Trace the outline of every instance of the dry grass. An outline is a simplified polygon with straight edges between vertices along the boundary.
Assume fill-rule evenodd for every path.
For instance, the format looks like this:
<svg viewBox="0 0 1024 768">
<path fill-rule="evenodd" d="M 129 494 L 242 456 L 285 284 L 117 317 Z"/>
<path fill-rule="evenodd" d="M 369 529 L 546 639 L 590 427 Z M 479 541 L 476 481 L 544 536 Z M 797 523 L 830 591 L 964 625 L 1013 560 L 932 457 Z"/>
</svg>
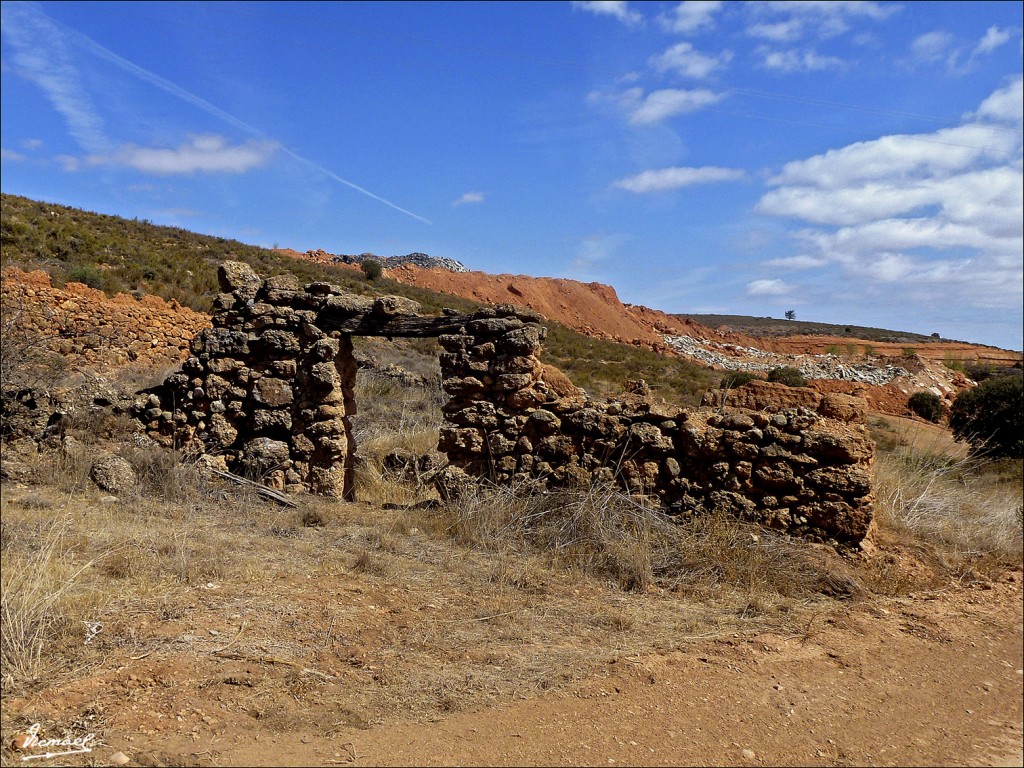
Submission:
<svg viewBox="0 0 1024 768">
<path fill-rule="evenodd" d="M 901 534 L 913 541 L 927 544 L 948 570 L 962 573 L 972 568 L 992 566 L 1000 567 L 1020 565 L 1024 532 L 1022 521 L 1022 494 L 1019 465 L 1007 478 L 1000 471 L 1008 466 L 973 458 L 955 458 L 913 449 L 897 449 L 891 452 L 879 454 L 876 465 L 877 520 L 879 525 Z"/>
<path fill-rule="evenodd" d="M 96 619 L 109 596 L 85 586 L 83 576 L 95 563 L 82 557 L 72 543 L 72 518 L 61 514 L 49 521 L 41 520 L 33 526 L 12 526 L 4 522 L 2 538 L 3 566 L 0 596 L 0 662 L 3 668 L 4 687 L 40 679 L 70 669 L 78 655 L 66 642 L 73 636 L 85 637 L 85 622 Z"/>
<path fill-rule="evenodd" d="M 645 498 L 631 496 L 612 486 L 595 485 L 570 491 L 540 492 L 535 488 L 508 486 L 477 489 L 446 509 L 448 533 L 460 543 L 499 553 L 502 557 L 545 558 L 551 565 L 589 577 L 606 579 L 626 591 L 639 592 L 652 585 L 706 598 L 725 593 L 744 596 L 751 601 L 773 601 L 779 596 L 799 599 L 822 594 L 850 596 L 861 590 L 850 570 L 833 551 L 800 542 L 721 515 L 702 516 L 681 524 L 666 517 Z"/>
<path fill-rule="evenodd" d="M 346 689 L 342 704 L 366 723 L 400 712 L 451 711 L 497 698 L 531 695 L 589 674 L 608 656 L 679 647 L 698 637 L 791 622 L 789 608 L 821 594 L 769 595 L 749 587 L 759 580 L 747 569 L 692 568 L 685 578 L 667 577 L 686 541 L 672 533 L 687 530 L 661 519 L 639 502 L 600 487 L 558 496 L 479 496 L 477 511 L 467 517 L 467 509 L 390 509 L 300 496 L 301 510 L 288 510 L 202 478 L 192 468 L 162 454 L 130 455 L 143 480 L 137 493 L 113 502 L 53 466 L 40 473 L 47 481 L 30 488 L 3 488 L 3 626 L 5 695 L 75 678 L 84 667 L 93 674 L 155 651 L 166 658 L 203 659 L 202 641 L 172 639 L 197 636 L 194 627 L 224 627 L 225 616 L 235 616 L 241 653 L 298 659 L 309 666 L 342 665 L 357 645 L 375 674 L 372 685 Z M 728 536 L 703 534 L 705 541 L 730 541 L 738 552 L 774 552 L 741 527 Z M 84 623 L 99 621 L 104 628 L 87 647 Z M 372 593 L 377 609 L 363 608 L 350 595 Z M 315 684 L 308 691 L 288 694 L 311 700 L 318 695 Z M 52 458 L 67 471 L 67 455 Z"/>
<path fill-rule="evenodd" d="M 550 493 L 531 486 L 481 488 L 442 508 L 416 507 L 435 495 L 411 474 L 386 466 L 388 454 L 424 455 L 434 449 L 441 397 L 429 389 L 398 386 L 392 379 L 360 372 L 360 414 L 354 421 L 363 462 L 357 473 L 358 505 L 299 495 L 300 510 L 285 510 L 249 493 L 211 480 L 170 452 L 119 445 L 86 445 L 39 455 L 32 486 L 2 488 L 4 697 L 81 678 L 81 669 L 102 677 L 146 657 L 200 679 L 220 662 L 210 654 L 229 640 L 241 658 L 275 657 L 296 665 L 239 688 L 237 705 L 286 731 L 328 700 L 343 722 L 367 726 L 398 714 L 424 717 L 533 695 L 594 674 L 610 659 L 684 647 L 697 639 L 770 629 L 799 636 L 816 616 L 869 591 L 898 594 L 920 583 L 897 562 L 874 561 L 868 568 L 834 552 L 718 515 L 678 522 L 666 518 L 644 498 L 600 485 Z M 880 523 L 892 536 L 923 543 L 977 569 L 980 560 L 1020 558 L 1020 530 L 1004 526 L 1020 482 L 1001 483 L 961 463 L 919 462 L 911 451 L 879 457 Z M 103 497 L 87 478 L 93 455 L 102 446 L 127 458 L 140 478 L 138 489 L 115 500 Z M 86 646 L 86 623 L 99 621 L 104 629 Z M 957 525 L 957 509 L 966 509 L 970 526 Z M 327 677 L 298 673 L 307 667 Z"/>
<path fill-rule="evenodd" d="M 413 387 L 403 386 L 393 378 L 370 371 L 361 371 L 357 376 L 356 396 L 359 412 L 351 418 L 359 457 L 355 475 L 356 498 L 378 504 L 395 504 L 408 505 L 432 496 L 430 489 L 417 482 L 418 474 L 416 464 L 423 456 L 431 456 L 436 463 L 442 459 L 436 450 L 438 425 L 442 422 L 441 407 L 445 399 L 440 388 Z M 389 465 L 388 456 L 398 456 L 400 461 Z"/>
</svg>

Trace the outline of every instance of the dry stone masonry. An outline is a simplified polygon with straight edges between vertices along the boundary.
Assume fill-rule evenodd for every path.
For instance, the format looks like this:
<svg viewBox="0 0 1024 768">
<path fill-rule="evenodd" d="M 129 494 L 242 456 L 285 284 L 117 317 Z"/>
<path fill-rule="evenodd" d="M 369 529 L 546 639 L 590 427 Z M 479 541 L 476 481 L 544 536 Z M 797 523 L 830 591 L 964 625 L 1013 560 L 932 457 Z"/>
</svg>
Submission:
<svg viewBox="0 0 1024 768">
<path fill-rule="evenodd" d="M 298 284 L 290 275 L 262 280 L 244 264 L 226 262 L 219 271 L 223 293 L 218 297 L 212 327 L 198 334 L 183 368 L 137 403 L 136 413 L 162 441 L 210 455 L 225 468 L 254 477 L 273 487 L 351 499 L 354 446 L 348 417 L 355 413 L 352 335 L 439 337 L 442 385 L 449 397 L 438 442 L 451 464 L 437 479 L 443 495 L 479 478 L 501 483 L 528 478 L 539 487 L 607 481 L 658 499 L 670 512 L 684 517 L 716 510 L 821 541 L 854 545 L 867 534 L 872 518 L 871 466 L 874 448 L 865 432 L 863 402 L 853 397 L 806 392 L 799 404 L 778 398 L 784 387 L 758 382 L 728 393 L 732 401 L 685 409 L 654 402 L 644 382 L 631 382 L 620 398 L 593 400 L 538 358 L 546 331 L 535 312 L 506 304 L 467 315 L 447 310 L 441 317 L 419 316 L 417 303 L 398 297 L 362 298 L 325 283 Z"/>
<path fill-rule="evenodd" d="M 28 339 L 43 340 L 77 369 L 103 370 L 132 363 L 140 368 L 165 369 L 178 364 L 187 354 L 190 342 L 194 335 L 209 324 L 208 317 L 180 305 L 174 300 L 166 301 L 158 297 L 123 294 L 108 298 L 103 292 L 73 281 L 59 288 L 52 285 L 49 275 L 41 271 L 25 272 L 16 268 L 3 269 L 0 291 L 5 313 L 15 318 L 21 335 Z"/>
<path fill-rule="evenodd" d="M 846 544 L 858 543 L 867 534 L 872 518 L 871 466 L 875 449 L 866 432 L 863 400 L 845 395 L 824 395 L 760 381 L 727 393 L 735 401 L 725 404 L 711 400 L 701 409 L 685 409 L 654 402 L 644 382 L 631 382 L 622 396 L 602 402 L 554 384 L 551 372 L 538 359 L 544 331 L 533 318 L 512 307 L 499 307 L 467 323 L 458 334 L 440 336 L 443 387 L 452 397 L 444 410 L 448 423 L 441 431 L 439 447 L 462 473 L 503 483 L 518 477 L 538 478 L 551 485 L 585 484 L 595 480 L 619 483 L 632 492 L 655 496 L 672 513 L 684 516 L 719 510 L 808 538 Z"/>
</svg>

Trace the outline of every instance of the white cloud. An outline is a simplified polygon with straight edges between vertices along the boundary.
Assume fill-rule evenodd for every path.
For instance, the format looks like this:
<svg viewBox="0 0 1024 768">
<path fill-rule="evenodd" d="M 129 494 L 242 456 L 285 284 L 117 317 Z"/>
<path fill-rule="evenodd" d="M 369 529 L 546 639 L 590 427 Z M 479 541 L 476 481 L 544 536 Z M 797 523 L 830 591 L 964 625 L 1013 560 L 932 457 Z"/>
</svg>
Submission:
<svg viewBox="0 0 1024 768">
<path fill-rule="evenodd" d="M 39 139 L 30 138 L 22 141 L 20 143 L 23 148 L 29 151 L 34 151 L 40 149 L 43 145 L 43 141 Z"/>
<path fill-rule="evenodd" d="M 604 15 L 611 16 L 629 25 L 636 25 L 643 23 L 643 16 L 639 13 L 628 8 L 628 3 L 623 0 L 599 0 L 581 1 L 573 0 L 572 7 L 598 15 Z"/>
<path fill-rule="evenodd" d="M 849 188 L 851 184 L 876 179 L 892 180 L 902 178 L 939 177 L 960 172 L 981 161 L 1010 161 L 1019 144 L 1019 136 L 1009 131 L 996 131 L 980 124 L 968 124 L 927 134 L 885 136 L 875 140 L 857 143 L 803 160 L 789 162 L 769 183 L 775 186 L 808 185 L 819 188 Z"/>
<path fill-rule="evenodd" d="M 1022 220 L 1024 216 L 1024 190 L 1022 186 L 1021 81 L 1019 77 L 984 100 L 976 112 L 965 114 L 963 124 L 925 134 L 885 136 L 786 164 L 768 183 L 772 188 L 761 197 L 756 209 L 761 214 L 804 222 L 808 227 L 791 233 L 804 255 L 763 262 L 767 269 L 832 268 L 849 292 L 872 296 L 873 301 L 903 302 L 921 308 L 928 302 L 970 308 L 996 308 L 1019 311 L 1024 281 Z M 873 294 L 869 286 L 888 286 Z"/>
<path fill-rule="evenodd" d="M 571 266 L 574 274 L 587 271 L 601 263 L 613 258 L 623 245 L 629 242 L 632 238 L 624 233 L 596 233 L 583 237 L 580 241 L 576 257 Z"/>
<path fill-rule="evenodd" d="M 893 282 L 904 279 L 913 271 L 914 267 L 912 260 L 905 256 L 897 253 L 881 253 L 869 260 L 863 265 L 862 274 L 871 279 L 883 282 Z"/>
<path fill-rule="evenodd" d="M 85 35 L 59 26 L 42 11 L 38 2 L 3 2 L 1 31 L 14 49 L 13 59 L 19 72 L 37 84 L 66 122 L 70 133 L 85 151 L 92 153 L 90 163 L 117 162 L 112 152 L 113 142 L 107 138 L 102 118 L 83 88 L 77 69 L 68 52 L 69 43 L 113 64 L 127 73 L 205 111 L 209 114 L 260 139 L 234 151 L 222 153 L 223 171 L 244 165 L 273 143 L 261 131 L 169 81 L 115 54 Z M 430 221 L 387 200 L 284 147 L 280 147 L 282 152 L 307 167 L 390 207 L 425 223 Z M 118 151 L 122 159 L 158 167 L 167 160 L 169 169 L 187 166 L 186 151 L 175 161 L 172 150 L 146 150 L 128 146 Z M 63 155 L 56 158 L 68 170 L 77 170 L 81 165 L 79 158 Z M 203 161 L 216 167 L 217 158 L 212 152 Z M 205 162 L 198 162 L 194 169 L 203 171 Z"/>
<path fill-rule="evenodd" d="M 651 57 L 650 64 L 657 70 L 662 72 L 671 71 L 682 76 L 697 79 L 704 79 L 717 69 L 725 66 L 733 59 L 732 51 L 726 50 L 715 56 L 709 56 L 698 51 L 688 42 L 681 42 L 671 47 L 659 55 Z"/>
<path fill-rule="evenodd" d="M 1012 30 L 991 26 L 969 52 L 965 46 L 957 45 L 953 35 L 944 31 L 935 31 L 923 34 L 916 38 L 911 45 L 911 54 L 909 60 L 910 65 L 924 65 L 944 63 L 948 72 L 953 75 L 964 75 L 974 70 L 978 64 L 979 59 L 989 54 L 1009 41 L 1012 36 Z"/>
<path fill-rule="evenodd" d="M 5 148 L 0 148 L 0 159 L 11 162 L 19 162 L 25 160 L 26 157 L 16 151 Z"/>
<path fill-rule="evenodd" d="M 746 30 L 749 35 L 780 41 L 797 39 L 806 34 L 812 34 L 822 39 L 838 36 L 850 30 L 854 20 L 883 21 L 899 11 L 900 7 L 894 4 L 883 5 L 876 2 L 859 2 L 840 0 L 770 0 L 765 2 L 747 3 L 744 7 L 752 19 Z"/>
<path fill-rule="evenodd" d="M 276 142 L 265 140 L 251 140 L 239 145 L 230 145 L 224 137 L 212 134 L 194 135 L 190 141 L 174 149 L 140 147 L 131 144 L 124 145 L 111 155 L 93 155 L 86 159 L 91 165 L 113 164 L 129 167 L 142 172 L 164 175 L 203 173 L 243 173 L 265 164 L 279 146 Z"/>
<path fill-rule="evenodd" d="M 55 156 L 54 160 L 61 165 L 62 169 L 66 172 L 77 172 L 81 166 L 81 161 L 76 157 L 64 154 Z"/>
<path fill-rule="evenodd" d="M 990 53 L 1007 42 L 1011 39 L 1011 31 L 1008 29 L 1000 30 L 997 26 L 992 26 L 987 29 L 985 34 L 975 47 L 971 55 L 978 55 Z"/>
<path fill-rule="evenodd" d="M 725 98 L 725 93 L 718 93 L 705 89 L 664 89 L 653 91 L 645 96 L 641 87 L 629 88 L 621 94 L 612 98 L 627 115 L 630 123 L 634 125 L 651 125 L 678 114 L 687 114 L 715 104 Z M 590 94 L 590 101 L 598 101 L 609 98 L 601 94 Z"/>
<path fill-rule="evenodd" d="M 1019 76 L 1007 86 L 997 91 L 985 99 L 975 113 L 969 113 L 964 117 L 968 119 L 977 118 L 1007 123 L 1019 126 L 1024 118 L 1024 81 Z"/>
<path fill-rule="evenodd" d="M 747 35 L 777 42 L 791 42 L 800 38 L 803 33 L 803 22 L 798 18 L 793 18 L 788 20 L 774 23 L 758 23 L 748 26 L 745 31 Z"/>
<path fill-rule="evenodd" d="M 787 294 L 792 290 L 792 286 L 779 279 L 760 279 L 750 282 L 746 287 L 746 293 L 751 296 L 782 296 Z"/>
<path fill-rule="evenodd" d="M 785 73 L 790 73 L 804 71 L 818 71 L 833 68 L 843 68 L 847 64 L 840 58 L 829 56 L 823 56 L 811 50 L 800 51 L 791 49 L 782 51 L 763 49 L 758 50 L 762 57 L 761 67 L 765 69 Z"/>
<path fill-rule="evenodd" d="M 763 264 L 768 267 L 793 270 L 798 270 L 811 269 L 824 266 L 828 263 L 825 259 L 818 257 L 807 255 L 797 255 L 795 256 L 778 258 L 765 261 Z"/>
<path fill-rule="evenodd" d="M 683 34 L 687 34 L 708 27 L 714 27 L 714 17 L 722 8 L 724 3 L 719 0 L 686 0 L 677 4 L 670 13 L 663 17 L 663 23 L 670 31 Z"/>
<path fill-rule="evenodd" d="M 452 202 L 452 206 L 458 206 L 466 204 L 478 204 L 484 202 L 486 196 L 481 192 L 467 192 L 454 201 Z"/>
<path fill-rule="evenodd" d="M 941 31 L 932 31 L 919 36 L 911 43 L 911 53 L 914 61 L 920 63 L 932 63 L 945 60 L 949 55 L 953 42 L 953 37 L 950 33 Z"/>
<path fill-rule="evenodd" d="M 695 185 L 737 180 L 744 177 L 743 170 L 708 166 L 699 168 L 675 167 L 647 171 L 621 179 L 613 183 L 613 187 L 640 194 L 669 191 Z"/>
</svg>

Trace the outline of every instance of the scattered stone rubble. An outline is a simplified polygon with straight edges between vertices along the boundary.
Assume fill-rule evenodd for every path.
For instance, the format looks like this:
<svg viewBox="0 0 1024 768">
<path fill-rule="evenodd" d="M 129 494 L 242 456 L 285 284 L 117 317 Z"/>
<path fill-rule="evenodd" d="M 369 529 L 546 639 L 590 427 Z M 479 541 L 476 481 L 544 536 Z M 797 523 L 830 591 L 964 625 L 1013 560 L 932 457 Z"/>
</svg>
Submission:
<svg viewBox="0 0 1024 768">
<path fill-rule="evenodd" d="M 878 365 L 866 362 L 853 364 L 843 361 L 838 355 L 792 355 L 782 356 L 759 349 L 715 342 L 686 336 L 665 336 L 665 341 L 671 348 L 706 365 L 728 370 L 765 373 L 781 365 L 793 366 L 809 379 L 841 380 L 882 386 L 898 378 L 910 376 L 909 372 L 904 368 L 890 364 Z"/>
<path fill-rule="evenodd" d="M 542 487 L 608 481 L 657 498 L 671 513 L 686 516 L 717 509 L 816 540 L 853 544 L 865 537 L 871 522 L 873 445 L 865 433 L 863 400 L 842 395 L 815 395 L 800 405 L 779 404 L 777 384 L 745 391 L 742 409 L 726 402 L 690 410 L 653 402 L 644 382 L 633 382 L 620 398 L 591 400 L 558 370 L 540 363 L 539 354 L 546 331 L 536 313 L 506 304 L 467 315 L 449 311 L 438 317 L 419 316 L 416 303 L 399 297 L 364 298 L 322 282 L 300 286 L 291 275 L 262 280 L 244 264 L 227 262 L 220 269 L 221 288 L 212 327 L 199 333 L 181 370 L 139 399 L 134 412 L 163 443 L 207 454 L 224 467 L 254 477 L 275 488 L 351 498 L 354 447 L 349 416 L 355 413 L 352 335 L 440 337 L 442 387 L 450 396 L 438 445 L 451 463 L 437 478 L 442 495 L 455 493 L 462 484 L 483 478 L 499 483 L 526 478 Z"/>
<path fill-rule="evenodd" d="M 415 252 L 406 255 L 380 256 L 368 252 L 356 255 L 341 254 L 337 255 L 331 255 L 321 249 L 307 251 L 307 257 L 321 263 L 332 263 L 359 264 L 370 259 L 378 261 L 384 269 L 388 269 L 407 264 L 427 269 L 434 268 L 439 268 L 458 273 L 464 273 L 469 271 L 462 263 L 456 260 L 444 257 L 433 257 L 423 253 Z"/>
</svg>

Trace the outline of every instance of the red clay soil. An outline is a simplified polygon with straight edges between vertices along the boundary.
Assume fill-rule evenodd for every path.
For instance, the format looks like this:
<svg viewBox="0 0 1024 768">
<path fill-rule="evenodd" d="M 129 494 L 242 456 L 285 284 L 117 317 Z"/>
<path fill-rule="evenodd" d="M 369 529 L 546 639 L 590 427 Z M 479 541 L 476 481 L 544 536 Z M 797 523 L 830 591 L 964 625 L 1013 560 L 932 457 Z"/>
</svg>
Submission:
<svg viewBox="0 0 1024 768">
<path fill-rule="evenodd" d="M 642 306 L 623 304 L 612 287 L 597 283 L 583 283 L 572 280 L 477 272 L 457 273 L 438 268 L 424 269 L 410 265 L 387 270 L 387 275 L 397 281 L 488 303 L 512 303 L 526 306 L 549 318 L 588 335 L 647 346 L 660 345 L 663 335 L 684 335 L 784 354 L 823 354 L 837 349 L 845 351 L 850 343 L 861 353 L 864 347 L 871 347 L 874 355 L 899 357 L 903 355 L 908 345 L 821 335 L 798 335 L 783 337 L 757 337 L 722 329 L 715 329 Z M 935 341 L 915 345 L 916 353 L 926 359 L 938 362 L 953 360 L 1008 365 L 1021 361 L 1022 353 L 974 344 Z"/>
<path fill-rule="evenodd" d="M 428 720 L 389 719 L 366 728 L 351 727 L 333 701 L 333 683 L 324 684 L 320 703 L 297 704 L 272 717 L 260 715 L 269 683 L 252 681 L 272 674 L 272 669 L 197 653 L 165 652 L 127 657 L 119 668 L 10 702 L 8 716 L 68 722 L 81 711 L 100 712 L 106 728 L 93 760 L 63 764 L 104 764 L 118 750 L 142 765 L 823 765 L 1021 765 L 1024 706 L 1021 575 L 1018 569 L 993 582 L 840 607 L 815 615 L 799 633 L 758 632 L 697 639 L 684 649 L 640 656 L 610 655 L 595 674 L 536 698 L 519 697 Z M 275 685 L 295 684 L 295 679 L 283 677 Z M 7 754 L 5 764 L 14 764 L 18 756 Z"/>
<path fill-rule="evenodd" d="M 587 335 L 629 343 L 636 341 L 649 345 L 661 342 L 660 335 L 650 322 L 634 316 L 620 300 L 612 287 L 596 283 L 585 283 L 564 279 L 517 276 L 507 274 L 493 275 L 481 272 L 458 273 L 438 268 L 422 269 L 409 264 L 387 270 L 387 276 L 397 281 L 491 304 L 509 303 L 528 307 L 549 318 Z"/>
<path fill-rule="evenodd" d="M 719 640 L 667 655 L 610 660 L 607 678 L 595 677 L 572 689 L 479 712 L 460 714 L 437 723 L 409 723 L 345 734 L 341 739 L 364 765 L 1021 765 L 1022 691 L 1020 605 L 1012 611 L 1017 625 L 1003 625 L 1009 603 L 970 589 L 959 595 L 938 595 L 924 606 L 897 600 L 892 605 L 825 617 L 802 637 L 771 634 Z M 309 764 L 330 759 L 334 748 L 314 741 L 292 753 Z M 1020 594 L 1018 583 L 997 586 L 1004 598 Z M 259 757 L 256 749 L 225 757 Z"/>
</svg>

